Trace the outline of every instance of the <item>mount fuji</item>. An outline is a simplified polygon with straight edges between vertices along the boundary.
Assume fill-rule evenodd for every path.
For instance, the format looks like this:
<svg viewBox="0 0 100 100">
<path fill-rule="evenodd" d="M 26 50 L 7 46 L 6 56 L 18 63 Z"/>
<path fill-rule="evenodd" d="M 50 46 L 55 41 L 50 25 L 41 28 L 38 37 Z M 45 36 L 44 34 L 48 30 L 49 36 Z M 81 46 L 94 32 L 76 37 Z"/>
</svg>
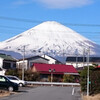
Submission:
<svg viewBox="0 0 100 100">
<path fill-rule="evenodd" d="M 46 21 L 48 22 L 44 22 L 22 33 L 9 39 L 2 42 L 0 42 L 0 51 L 1 53 L 5 53 L 11 55 L 16 58 L 21 58 L 23 54 L 23 52 L 25 52 L 25 56 L 28 57 L 37 55 L 41 55 L 46 54 L 51 56 L 59 60 L 63 60 L 59 58 L 63 58 L 69 56 L 75 56 L 76 54 L 76 53 L 81 56 L 83 55 L 84 48 L 90 48 L 90 55 L 93 56 L 100 56 L 100 46 L 88 39 L 82 36 L 78 33 L 67 27 L 57 22 L 53 21 Z"/>
</svg>

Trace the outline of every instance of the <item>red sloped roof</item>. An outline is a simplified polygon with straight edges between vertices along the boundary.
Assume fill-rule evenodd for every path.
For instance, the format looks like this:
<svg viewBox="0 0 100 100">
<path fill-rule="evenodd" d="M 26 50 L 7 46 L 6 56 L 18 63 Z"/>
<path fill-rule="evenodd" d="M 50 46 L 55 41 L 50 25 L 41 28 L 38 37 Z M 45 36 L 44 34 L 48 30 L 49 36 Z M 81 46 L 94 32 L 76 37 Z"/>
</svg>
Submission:
<svg viewBox="0 0 100 100">
<path fill-rule="evenodd" d="M 34 65 L 37 71 L 41 72 L 42 73 L 50 73 L 49 70 L 50 68 L 51 70 L 55 69 L 55 72 L 52 72 L 55 74 L 60 73 L 58 74 L 71 73 L 78 73 L 77 70 L 72 66 L 74 65 L 70 65 L 58 64 L 42 64 L 34 63 Z"/>
<path fill-rule="evenodd" d="M 96 67 L 99 68 L 100 68 L 100 64 L 99 66 Z"/>
</svg>

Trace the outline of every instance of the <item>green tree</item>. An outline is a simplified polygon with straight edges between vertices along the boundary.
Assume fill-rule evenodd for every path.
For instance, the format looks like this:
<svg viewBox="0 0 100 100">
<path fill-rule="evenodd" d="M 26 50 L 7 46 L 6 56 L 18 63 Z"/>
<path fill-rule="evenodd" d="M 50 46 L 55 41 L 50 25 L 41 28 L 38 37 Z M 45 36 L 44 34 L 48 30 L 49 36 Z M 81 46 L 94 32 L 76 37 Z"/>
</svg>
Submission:
<svg viewBox="0 0 100 100">
<path fill-rule="evenodd" d="M 80 80 L 81 90 L 85 92 L 86 92 L 87 88 L 87 73 L 88 67 L 86 67 L 81 71 L 80 72 Z M 89 66 L 89 78 L 91 75 L 92 72 L 93 74 L 94 67 L 93 66 Z M 92 80 L 90 77 L 90 82 Z"/>
</svg>

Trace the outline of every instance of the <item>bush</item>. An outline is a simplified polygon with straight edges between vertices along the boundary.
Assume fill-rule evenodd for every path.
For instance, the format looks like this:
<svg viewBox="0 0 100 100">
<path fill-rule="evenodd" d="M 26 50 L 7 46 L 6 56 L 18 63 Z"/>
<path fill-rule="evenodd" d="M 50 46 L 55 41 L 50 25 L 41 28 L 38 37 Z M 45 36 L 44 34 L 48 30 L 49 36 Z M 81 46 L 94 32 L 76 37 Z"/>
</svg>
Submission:
<svg viewBox="0 0 100 100">
<path fill-rule="evenodd" d="M 66 75 L 66 73 L 63 77 L 63 82 L 75 82 L 75 77 L 69 74 Z"/>
<path fill-rule="evenodd" d="M 53 82 L 59 82 L 60 81 L 58 77 L 54 76 L 53 77 L 52 83 Z M 51 82 L 51 76 L 48 76 L 48 81 Z"/>
<path fill-rule="evenodd" d="M 25 70 L 24 73 L 24 80 L 29 81 L 39 81 L 40 79 L 40 74 L 37 72 L 33 72 L 30 70 Z M 5 75 L 11 75 L 19 77 L 21 80 L 22 78 L 22 70 L 20 69 L 10 69 L 6 71 Z"/>
<path fill-rule="evenodd" d="M 26 70 L 25 73 L 25 80 L 28 81 L 40 81 L 40 74 L 37 72 L 33 72 L 30 70 Z"/>
<path fill-rule="evenodd" d="M 21 80 L 22 76 L 22 70 L 20 69 L 10 69 L 6 70 L 5 76 L 6 75 L 11 75 L 19 77 Z"/>
</svg>

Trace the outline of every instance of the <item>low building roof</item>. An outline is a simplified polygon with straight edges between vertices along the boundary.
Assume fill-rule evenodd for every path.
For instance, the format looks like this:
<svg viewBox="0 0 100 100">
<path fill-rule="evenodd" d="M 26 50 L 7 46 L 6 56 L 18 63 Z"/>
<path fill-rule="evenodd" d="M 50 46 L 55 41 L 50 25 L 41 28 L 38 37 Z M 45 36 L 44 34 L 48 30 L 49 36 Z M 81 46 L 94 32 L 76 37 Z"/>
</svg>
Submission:
<svg viewBox="0 0 100 100">
<path fill-rule="evenodd" d="M 46 56 L 52 59 L 61 64 L 64 64 L 62 62 L 55 58 L 49 55 L 45 54 L 41 56 L 45 58 L 46 58 Z"/>
<path fill-rule="evenodd" d="M 100 65 L 96 67 L 96 68 L 100 68 Z"/>
<path fill-rule="evenodd" d="M 76 62 L 76 60 L 79 62 L 84 62 L 82 61 L 87 62 L 87 57 L 67 57 L 66 60 L 68 62 Z M 92 62 L 100 62 L 100 57 L 89 57 L 89 61 Z"/>
<path fill-rule="evenodd" d="M 41 73 L 50 74 L 51 72 L 48 72 L 51 70 L 54 75 L 55 74 L 59 74 L 70 73 L 78 73 L 77 70 L 72 66 L 74 65 L 70 65 L 58 64 L 42 64 L 34 63 L 34 65 L 33 65 L 36 69 L 37 71 Z"/>
<path fill-rule="evenodd" d="M 36 55 L 38 56 L 35 56 L 24 58 L 26 60 L 32 60 L 36 59 L 41 58 L 45 60 L 49 61 L 49 60 L 43 57 Z M 19 59 L 22 60 L 24 59 Z"/>
<path fill-rule="evenodd" d="M 9 55 L 8 55 L 1 53 L 0 52 L 0 57 L 4 59 L 5 60 L 12 61 L 16 61 L 16 59 L 15 59 Z"/>
</svg>

